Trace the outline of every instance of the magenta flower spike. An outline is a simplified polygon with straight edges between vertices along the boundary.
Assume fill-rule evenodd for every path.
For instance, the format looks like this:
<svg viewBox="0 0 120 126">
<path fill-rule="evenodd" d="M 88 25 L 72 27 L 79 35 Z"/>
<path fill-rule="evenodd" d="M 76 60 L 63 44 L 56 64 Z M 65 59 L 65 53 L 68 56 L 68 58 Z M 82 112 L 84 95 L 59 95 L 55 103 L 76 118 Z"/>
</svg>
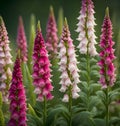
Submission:
<svg viewBox="0 0 120 126">
<path fill-rule="evenodd" d="M 22 74 L 20 64 L 20 58 L 17 56 L 14 66 L 13 70 L 12 79 L 11 85 L 9 91 L 10 108 L 10 112 L 11 114 L 10 119 L 8 125 L 9 126 L 27 126 L 26 119 L 27 121 L 26 114 L 26 99 L 25 92 L 22 80 Z"/>
<path fill-rule="evenodd" d="M 43 102 L 45 97 L 47 101 L 48 100 L 51 100 L 53 97 L 51 93 L 52 89 L 53 91 L 53 86 L 52 86 L 50 78 L 51 77 L 50 70 L 51 72 L 50 67 L 50 62 L 48 57 L 48 53 L 46 49 L 46 48 L 42 34 L 40 26 L 40 22 L 38 22 L 37 31 L 35 40 L 34 44 L 33 61 L 33 83 L 35 87 L 35 91 L 34 92 L 38 95 L 37 100 L 42 102 L 42 100 Z"/>
<path fill-rule="evenodd" d="M 0 18 L 0 92 L 2 92 L 3 101 L 6 103 L 8 102 L 8 91 L 12 75 L 11 69 L 10 67 L 12 63 L 12 59 L 11 61 L 12 55 L 11 57 L 10 50 L 11 50 L 9 46 L 9 42 L 10 43 L 7 33 L 8 34 L 3 20 L 1 16 Z"/>
<path fill-rule="evenodd" d="M 101 32 L 102 30 L 102 33 L 100 43 L 101 52 L 100 53 L 100 57 L 101 59 L 98 64 L 100 67 L 100 75 L 101 75 L 100 79 L 100 83 L 101 83 L 103 88 L 107 88 L 109 86 L 113 86 L 116 79 L 115 71 L 115 67 L 113 63 L 114 58 L 115 60 L 114 52 L 115 50 L 113 48 L 114 43 L 112 39 L 112 33 L 113 35 L 112 29 L 112 25 L 109 15 L 109 10 L 107 7 L 106 12 L 106 13 L 103 23 L 102 28 Z"/>
<path fill-rule="evenodd" d="M 61 38 L 60 42 L 58 47 L 59 47 L 60 52 L 59 53 L 59 57 L 60 61 L 59 64 L 60 68 L 59 69 L 61 72 L 61 77 L 60 75 L 61 80 L 60 83 L 61 85 L 60 92 L 64 92 L 65 94 L 63 98 L 63 102 L 69 102 L 69 95 L 68 97 L 69 93 L 68 93 L 69 91 L 70 86 L 71 88 L 71 92 L 72 92 L 71 96 L 73 99 L 77 99 L 79 96 L 80 89 L 79 88 L 77 84 L 80 82 L 79 77 L 78 71 L 79 73 L 79 71 L 77 67 L 77 62 L 78 64 L 76 57 L 74 44 L 73 46 L 73 40 L 71 38 L 69 29 L 66 18 L 64 24 L 64 25 Z"/>
<path fill-rule="evenodd" d="M 20 53 L 21 57 L 20 55 L 21 61 L 26 62 L 27 60 L 27 42 L 24 29 L 23 21 L 21 16 L 20 15 L 19 20 L 18 30 L 17 37 L 17 42 L 18 50 L 20 50 L 21 54 Z"/>
<path fill-rule="evenodd" d="M 82 6 L 80 12 L 80 16 L 78 18 L 79 21 L 77 25 L 77 30 L 75 31 L 79 33 L 77 40 L 81 43 L 79 43 L 78 48 L 81 54 L 89 54 L 91 56 L 96 56 L 97 54 L 96 48 L 95 45 L 96 43 L 97 45 L 96 38 L 94 27 L 96 25 L 94 15 L 95 11 L 94 13 L 94 5 L 92 1 L 93 0 L 82 0 Z"/>
<path fill-rule="evenodd" d="M 58 41 L 57 30 L 55 18 L 54 16 L 54 12 L 52 7 L 50 7 L 50 12 L 47 25 L 46 32 L 46 47 L 48 51 L 49 55 L 49 57 L 52 61 L 53 58 L 55 60 L 57 56 L 57 49 Z"/>
</svg>

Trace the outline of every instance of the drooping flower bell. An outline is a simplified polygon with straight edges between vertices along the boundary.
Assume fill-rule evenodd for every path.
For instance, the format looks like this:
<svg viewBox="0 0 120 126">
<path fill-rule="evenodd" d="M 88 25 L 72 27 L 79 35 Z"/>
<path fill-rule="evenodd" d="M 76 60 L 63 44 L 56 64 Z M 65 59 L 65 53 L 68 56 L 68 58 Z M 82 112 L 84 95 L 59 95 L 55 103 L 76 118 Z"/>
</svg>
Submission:
<svg viewBox="0 0 120 126">
<path fill-rule="evenodd" d="M 21 57 L 20 55 L 21 61 L 26 62 L 27 60 L 27 42 L 24 29 L 23 21 L 21 15 L 19 18 L 18 30 L 17 35 L 17 41 L 16 39 L 17 42 L 18 50 L 20 50 L 21 54 L 20 53 Z"/>
<path fill-rule="evenodd" d="M 8 34 L 3 20 L 1 16 L 0 18 L 0 91 L 2 92 L 3 102 L 6 102 L 7 104 L 8 100 L 8 91 L 11 79 L 12 74 L 10 66 L 11 66 L 12 62 L 11 57 L 12 59 L 11 53 L 10 55 L 10 50 L 11 50 L 9 46 L 9 42 L 10 42 L 8 38 L 8 37 L 7 33 Z"/>
<path fill-rule="evenodd" d="M 112 33 L 113 35 L 112 28 L 112 23 L 109 16 L 109 10 L 107 7 L 106 12 L 106 13 L 103 23 L 102 28 L 101 32 L 102 31 L 101 39 L 100 42 L 100 46 L 101 50 L 100 55 L 99 53 L 101 59 L 100 60 L 98 64 L 100 67 L 100 75 L 101 75 L 100 79 L 100 83 L 101 83 L 103 88 L 107 88 L 107 86 L 113 86 L 116 79 L 115 71 L 115 67 L 113 63 L 114 58 L 115 60 L 114 52 L 115 50 L 113 48 L 114 43 L 112 39 Z"/>
<path fill-rule="evenodd" d="M 71 39 L 70 34 L 69 28 L 67 22 L 66 18 L 64 24 L 64 25 L 61 38 L 59 45 L 59 47 L 58 45 L 60 51 L 59 52 L 59 57 L 60 61 L 59 64 L 60 68 L 59 69 L 61 72 L 61 77 L 60 75 L 61 80 L 60 82 L 61 86 L 60 91 L 65 93 L 63 100 L 63 102 L 68 102 L 69 100 L 68 91 L 71 86 L 72 98 L 75 99 L 79 97 L 79 94 L 80 90 L 77 84 L 80 82 L 79 77 L 78 71 L 79 73 L 79 71 L 77 67 L 77 61 L 75 52 L 75 48 L 73 44 L 73 40 Z"/>
<path fill-rule="evenodd" d="M 51 83 L 50 76 L 51 78 L 50 67 L 50 62 L 48 58 L 48 53 L 46 49 L 46 48 L 42 34 L 40 26 L 40 22 L 38 22 L 37 31 L 35 40 L 34 44 L 33 59 L 33 83 L 35 87 L 35 89 L 34 93 L 38 94 L 37 95 L 37 100 L 42 102 L 42 100 L 43 102 L 45 97 L 47 101 L 48 100 L 51 100 L 53 97 L 51 93 L 51 92 L 53 89 L 53 87 Z"/>
<path fill-rule="evenodd" d="M 9 123 L 8 121 L 8 126 L 27 126 L 26 119 L 27 121 L 26 114 L 26 100 L 25 91 L 22 80 L 22 74 L 20 64 L 20 60 L 19 56 L 17 56 L 14 66 L 13 70 L 12 79 L 11 85 L 9 91 L 10 108 L 10 114 L 11 112 Z"/>
<path fill-rule="evenodd" d="M 79 34 L 77 39 L 80 43 L 79 42 L 78 48 L 81 54 L 90 54 L 88 55 L 93 56 L 97 55 L 95 44 L 97 44 L 95 39 L 96 39 L 94 27 L 96 25 L 94 15 L 95 11 L 94 13 L 94 6 L 92 0 L 82 0 L 82 6 L 80 12 L 80 16 L 78 18 L 79 21 L 77 25 L 77 30 L 76 30 Z"/>
<path fill-rule="evenodd" d="M 57 58 L 57 54 L 58 42 L 57 30 L 55 17 L 54 16 L 53 8 L 51 6 L 50 8 L 50 12 L 47 25 L 46 32 L 46 47 L 48 51 L 49 55 L 49 59 L 54 60 Z"/>
</svg>

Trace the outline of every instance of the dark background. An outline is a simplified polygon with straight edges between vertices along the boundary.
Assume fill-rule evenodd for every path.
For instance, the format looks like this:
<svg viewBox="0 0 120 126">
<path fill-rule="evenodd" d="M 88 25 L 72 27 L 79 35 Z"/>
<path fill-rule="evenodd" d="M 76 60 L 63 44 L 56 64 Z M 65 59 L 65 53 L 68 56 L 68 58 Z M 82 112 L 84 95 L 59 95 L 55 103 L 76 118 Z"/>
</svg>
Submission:
<svg viewBox="0 0 120 126">
<path fill-rule="evenodd" d="M 64 16 L 67 17 L 72 37 L 74 40 L 75 41 L 76 41 L 77 33 L 75 32 L 76 26 L 77 21 L 78 23 L 77 17 L 79 16 L 79 12 L 81 7 L 81 0 L 0 0 L 0 14 L 3 18 L 7 28 L 9 35 L 9 37 L 11 41 L 15 41 L 16 39 L 17 30 L 18 18 L 20 14 L 23 17 L 26 34 L 28 39 L 29 32 L 30 16 L 32 13 L 36 15 L 36 20 L 40 19 L 41 23 L 42 30 L 44 37 L 45 35 L 46 25 L 48 17 L 49 11 L 49 6 L 51 5 L 53 6 L 56 19 L 57 20 L 58 15 L 58 11 L 60 7 L 62 7 L 64 11 Z M 101 29 L 101 26 L 103 21 L 105 9 L 108 5 L 110 9 L 110 15 L 113 22 L 113 27 L 114 27 L 113 31 L 115 32 L 114 37 L 115 41 L 119 29 L 120 23 L 120 0 L 93 0 L 95 7 L 96 14 L 95 14 L 97 26 L 95 27 L 96 31 L 96 35 L 98 36 L 98 42 L 99 40 L 100 33 Z"/>
</svg>

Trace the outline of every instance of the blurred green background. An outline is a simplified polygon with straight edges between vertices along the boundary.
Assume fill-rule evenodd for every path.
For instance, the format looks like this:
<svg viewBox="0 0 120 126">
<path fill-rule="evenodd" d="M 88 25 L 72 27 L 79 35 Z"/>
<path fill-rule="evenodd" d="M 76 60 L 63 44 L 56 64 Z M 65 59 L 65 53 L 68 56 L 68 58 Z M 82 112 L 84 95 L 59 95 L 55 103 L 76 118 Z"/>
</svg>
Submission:
<svg viewBox="0 0 120 126">
<path fill-rule="evenodd" d="M 17 30 L 18 20 L 19 15 L 21 15 L 23 17 L 26 34 L 28 39 L 29 34 L 30 16 L 32 13 L 36 15 L 36 20 L 40 19 L 41 23 L 42 31 L 44 36 L 45 36 L 46 26 L 47 21 L 49 12 L 49 6 L 52 5 L 54 9 L 56 19 L 57 21 L 58 15 L 58 11 L 60 7 L 62 7 L 64 11 L 64 16 L 67 17 L 72 37 L 74 40 L 75 41 L 76 41 L 77 33 L 75 32 L 76 26 L 77 21 L 78 23 L 77 17 L 79 16 L 79 12 L 81 7 L 81 0 L 0 0 L 0 14 L 3 18 L 5 22 L 9 35 L 9 37 L 11 41 L 15 41 L 16 39 Z M 96 14 L 95 14 L 97 26 L 95 27 L 96 31 L 96 35 L 98 36 L 98 40 L 99 42 L 99 38 L 101 29 L 100 30 L 103 21 L 104 15 L 104 13 L 106 6 L 109 6 L 110 10 L 110 15 L 113 22 L 114 29 L 113 29 L 115 33 L 114 36 L 114 41 L 116 41 L 116 37 L 119 29 L 120 23 L 120 12 L 119 14 L 120 8 L 120 0 L 93 0 L 95 7 Z"/>
</svg>

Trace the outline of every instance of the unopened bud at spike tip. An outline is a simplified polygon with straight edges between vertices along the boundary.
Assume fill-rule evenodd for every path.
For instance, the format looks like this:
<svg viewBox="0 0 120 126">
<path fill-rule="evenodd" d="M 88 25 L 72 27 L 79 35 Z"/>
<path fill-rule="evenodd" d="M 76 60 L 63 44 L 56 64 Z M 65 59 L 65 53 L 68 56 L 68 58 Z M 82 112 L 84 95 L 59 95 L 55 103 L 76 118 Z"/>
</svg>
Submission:
<svg viewBox="0 0 120 126">
<path fill-rule="evenodd" d="M 22 16 L 19 16 L 19 24 L 22 25 L 23 25 L 23 23 Z"/>
<path fill-rule="evenodd" d="M 50 7 L 50 15 L 53 16 L 54 15 L 54 11 L 52 5 Z"/>
<path fill-rule="evenodd" d="M 67 18 L 65 16 L 64 25 L 68 27 L 68 25 Z"/>
<path fill-rule="evenodd" d="M 109 7 L 107 7 L 106 10 L 106 16 L 109 17 Z"/>
<path fill-rule="evenodd" d="M 38 21 L 37 28 L 38 31 L 41 31 L 40 21 Z"/>
<path fill-rule="evenodd" d="M 1 15 L 0 17 L 0 24 L 4 23 L 3 22 L 3 19 Z"/>
</svg>

